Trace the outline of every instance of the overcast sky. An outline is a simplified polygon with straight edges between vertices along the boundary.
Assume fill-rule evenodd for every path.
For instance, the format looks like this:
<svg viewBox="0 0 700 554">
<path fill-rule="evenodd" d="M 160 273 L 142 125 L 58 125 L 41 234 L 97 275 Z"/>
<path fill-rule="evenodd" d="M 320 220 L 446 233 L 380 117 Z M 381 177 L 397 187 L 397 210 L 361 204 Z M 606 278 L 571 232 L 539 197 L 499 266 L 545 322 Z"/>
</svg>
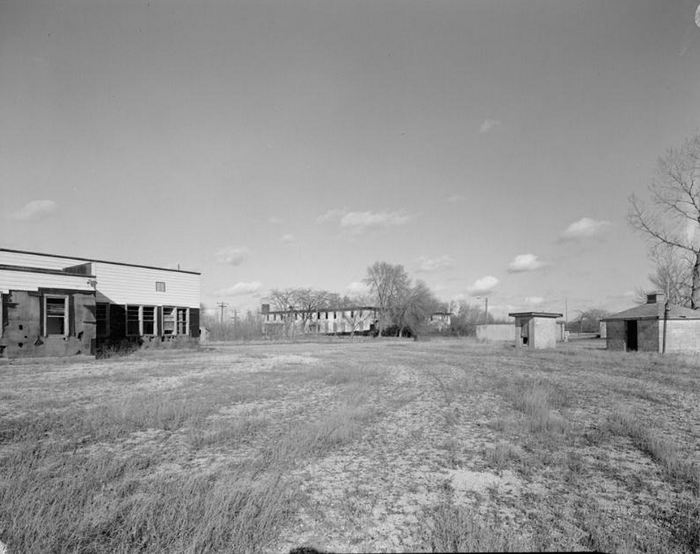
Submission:
<svg viewBox="0 0 700 554">
<path fill-rule="evenodd" d="M 344 293 L 357 290 L 368 266 L 377 260 L 403 264 L 412 277 L 423 279 L 444 300 L 488 295 L 491 310 L 526 309 L 557 310 L 601 307 L 616 310 L 631 306 L 634 288 L 648 286 L 649 263 L 645 243 L 625 223 L 630 193 L 646 194 L 658 156 L 700 129 L 700 30 L 694 23 L 697 0 L 272 1 L 208 1 L 0 0 L 0 246 L 202 271 L 202 301 L 211 308 L 220 299 L 240 309 L 255 308 L 268 289 L 304 286 Z"/>
</svg>

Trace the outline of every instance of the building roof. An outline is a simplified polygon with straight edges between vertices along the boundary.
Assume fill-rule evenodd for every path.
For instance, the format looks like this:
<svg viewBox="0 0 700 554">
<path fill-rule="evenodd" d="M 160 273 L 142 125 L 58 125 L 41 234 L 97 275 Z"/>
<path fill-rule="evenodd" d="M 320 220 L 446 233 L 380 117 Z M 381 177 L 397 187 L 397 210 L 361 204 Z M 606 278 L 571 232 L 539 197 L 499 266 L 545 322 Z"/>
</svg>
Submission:
<svg viewBox="0 0 700 554">
<path fill-rule="evenodd" d="M 512 317 L 531 317 L 552 318 L 556 318 L 564 316 L 560 313 L 540 312 L 536 312 L 530 311 L 532 312 L 521 312 L 509 313 L 508 315 Z"/>
<path fill-rule="evenodd" d="M 264 313 L 274 314 L 293 313 L 302 313 L 325 312 L 334 312 L 368 310 L 381 310 L 377 307 L 367 306 L 349 306 L 345 307 L 318 307 L 311 309 L 298 308 L 285 310 L 270 310 Z"/>
<path fill-rule="evenodd" d="M 159 270 L 193 274 L 198 275 L 202 274 L 199 272 L 177 269 L 165 268 L 161 267 L 119 262 L 98 259 L 59 255 L 4 248 L 0 248 L 0 251 L 9 252 L 19 254 L 25 254 L 71 260 L 75 260 L 87 262 L 102 263 L 124 266 Z"/>
<path fill-rule="evenodd" d="M 622 311 L 603 318 L 602 321 L 608 321 L 632 319 L 664 319 L 664 303 L 646 303 L 627 310 Z M 695 310 L 677 305 L 669 304 L 667 319 L 700 319 L 700 311 Z"/>
</svg>

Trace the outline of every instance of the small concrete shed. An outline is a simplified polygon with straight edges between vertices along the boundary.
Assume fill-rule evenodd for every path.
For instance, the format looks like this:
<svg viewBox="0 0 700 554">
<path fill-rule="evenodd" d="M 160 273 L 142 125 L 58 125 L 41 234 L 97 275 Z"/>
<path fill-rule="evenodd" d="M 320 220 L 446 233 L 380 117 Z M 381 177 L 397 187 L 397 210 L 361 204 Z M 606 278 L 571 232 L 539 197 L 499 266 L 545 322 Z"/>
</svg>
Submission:
<svg viewBox="0 0 700 554">
<path fill-rule="evenodd" d="M 602 320 L 606 325 L 606 343 L 609 350 L 661 352 L 700 352 L 700 311 L 666 303 L 664 294 L 659 293 L 647 294 L 647 303 L 609 316 Z"/>
<path fill-rule="evenodd" d="M 519 348 L 524 347 L 540 349 L 547 348 L 555 348 L 557 339 L 561 332 L 557 323 L 556 319 L 562 317 L 562 313 L 538 312 L 518 312 L 507 314 L 515 319 L 515 345 Z"/>
</svg>

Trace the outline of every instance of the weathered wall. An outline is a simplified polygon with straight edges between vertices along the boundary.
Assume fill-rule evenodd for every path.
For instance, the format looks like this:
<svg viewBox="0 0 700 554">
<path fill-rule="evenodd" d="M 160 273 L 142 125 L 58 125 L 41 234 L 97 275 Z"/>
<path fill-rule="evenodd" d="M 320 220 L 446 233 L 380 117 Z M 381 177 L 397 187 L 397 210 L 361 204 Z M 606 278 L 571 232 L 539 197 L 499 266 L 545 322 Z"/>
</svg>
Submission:
<svg viewBox="0 0 700 554">
<path fill-rule="evenodd" d="M 637 320 L 637 351 L 656 352 L 660 352 L 660 345 L 659 322 L 656 320 L 643 320 Z M 606 345 L 609 350 L 626 350 L 627 346 L 625 324 L 625 320 L 612 320 L 606 322 Z"/>
<path fill-rule="evenodd" d="M 531 346 L 538 349 L 549 348 L 555 348 L 556 346 L 558 330 L 558 324 L 554 318 L 544 318 L 536 317 L 533 318 L 534 326 L 534 340 L 530 338 Z"/>
<path fill-rule="evenodd" d="M 666 352 L 700 352 L 700 320 L 668 320 L 666 334 Z M 663 321 L 659 323 L 663 327 Z"/>
<path fill-rule="evenodd" d="M 626 347 L 625 344 L 625 326 L 623 320 L 614 320 L 606 322 L 606 341 L 607 349 L 612 350 L 624 351 Z"/>
<path fill-rule="evenodd" d="M 476 326 L 476 336 L 478 340 L 495 341 L 514 341 L 514 323 L 505 323 L 503 324 L 481 324 Z"/>
<path fill-rule="evenodd" d="M 11 291 L 3 296 L 3 325 L 0 341 L 0 356 L 8 358 L 26 357 L 65 356 L 94 353 L 95 339 L 95 293 L 76 292 L 57 289 L 47 289 L 40 292 L 26 291 Z M 64 294 L 68 296 L 69 323 L 67 336 L 44 336 L 42 327 L 43 313 L 43 292 L 53 294 Z"/>
<path fill-rule="evenodd" d="M 638 338 L 638 351 L 653 352 L 660 352 L 660 345 L 659 320 L 638 320 L 637 326 Z"/>
</svg>

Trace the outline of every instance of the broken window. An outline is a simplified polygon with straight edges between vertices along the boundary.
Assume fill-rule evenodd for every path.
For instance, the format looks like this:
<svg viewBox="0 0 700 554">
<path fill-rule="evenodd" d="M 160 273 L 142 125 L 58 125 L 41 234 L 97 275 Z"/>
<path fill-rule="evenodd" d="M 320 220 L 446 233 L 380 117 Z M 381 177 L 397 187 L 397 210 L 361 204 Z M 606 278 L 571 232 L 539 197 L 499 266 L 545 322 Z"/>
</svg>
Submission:
<svg viewBox="0 0 700 554">
<path fill-rule="evenodd" d="M 109 303 L 96 303 L 96 336 L 100 338 L 109 336 Z"/>
<path fill-rule="evenodd" d="M 175 321 L 176 309 L 173 307 L 163 307 L 163 335 L 170 335 L 175 334 Z"/>
<path fill-rule="evenodd" d="M 57 335 L 66 336 L 68 328 L 68 307 L 67 309 L 68 300 L 68 296 L 48 296 L 44 298 L 44 327 L 46 336 Z"/>
<path fill-rule="evenodd" d="M 152 335 L 156 334 L 155 315 L 155 307 L 151 306 L 142 306 L 142 335 Z"/>
<path fill-rule="evenodd" d="M 188 335 L 189 313 L 188 308 L 177 308 L 177 334 L 182 335 Z"/>
<path fill-rule="evenodd" d="M 127 306 L 127 321 L 126 334 L 132 336 L 136 336 L 140 335 L 140 306 Z"/>
</svg>

